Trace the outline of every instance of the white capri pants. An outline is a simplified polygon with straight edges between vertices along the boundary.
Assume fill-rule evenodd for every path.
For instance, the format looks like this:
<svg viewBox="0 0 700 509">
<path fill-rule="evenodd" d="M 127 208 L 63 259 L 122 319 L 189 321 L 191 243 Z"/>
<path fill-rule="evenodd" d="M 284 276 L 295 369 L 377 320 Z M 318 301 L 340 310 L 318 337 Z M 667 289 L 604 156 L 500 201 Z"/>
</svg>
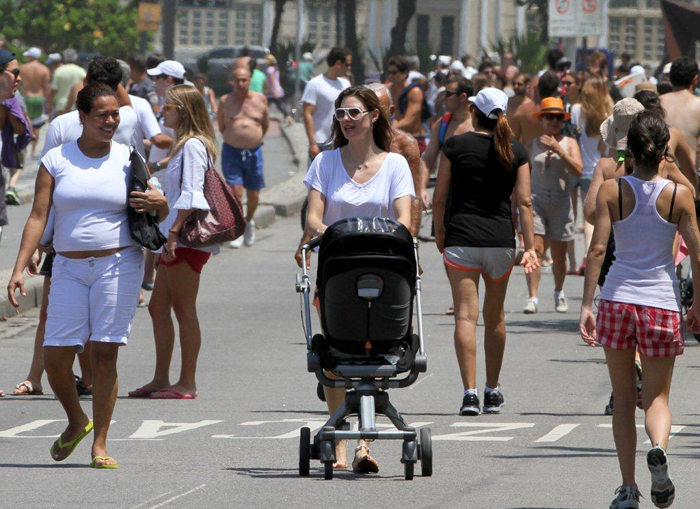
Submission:
<svg viewBox="0 0 700 509">
<path fill-rule="evenodd" d="M 78 353 L 82 352 L 88 340 L 92 341 L 125 345 L 131 329 L 138 301 L 144 270 L 143 248 L 137 246 L 128 248 L 109 256 L 96 258 L 73 259 L 57 254 L 54 261 L 51 282 L 44 346 L 78 347 Z"/>
</svg>

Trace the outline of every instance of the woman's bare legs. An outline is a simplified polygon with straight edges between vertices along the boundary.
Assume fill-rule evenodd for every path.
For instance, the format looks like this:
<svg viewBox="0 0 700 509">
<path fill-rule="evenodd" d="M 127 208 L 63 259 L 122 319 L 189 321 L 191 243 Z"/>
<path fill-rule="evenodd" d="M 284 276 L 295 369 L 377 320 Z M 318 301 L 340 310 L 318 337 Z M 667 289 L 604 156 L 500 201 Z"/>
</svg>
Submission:
<svg viewBox="0 0 700 509">
<path fill-rule="evenodd" d="M 637 436 L 635 420 L 636 400 L 637 396 L 636 392 L 635 347 L 622 350 L 616 350 L 609 348 L 604 348 L 615 400 L 615 405 L 612 418 L 613 434 L 622 476 L 622 484 L 628 486 L 636 486 L 635 477 L 635 460 L 637 441 Z"/>
<path fill-rule="evenodd" d="M 42 378 L 44 371 L 44 347 L 43 347 L 47 315 L 49 291 L 50 291 L 50 277 L 44 277 L 42 296 L 42 300 L 40 310 L 39 321 L 35 336 L 32 360 L 29 373 L 25 380 L 30 383 L 35 391 L 43 392 L 42 382 Z M 28 391 L 24 386 L 19 389 L 15 389 L 14 394 L 23 394 Z"/>
<path fill-rule="evenodd" d="M 545 240 L 543 236 L 539 235 L 534 235 L 534 248 L 538 258 L 539 264 L 530 274 L 526 274 L 526 279 L 528 287 L 529 297 L 532 298 L 538 296 L 538 290 L 540 282 L 542 269 L 541 266 L 544 254 L 545 244 Z"/>
<path fill-rule="evenodd" d="M 454 342 L 457 359 L 460 370 L 464 390 L 476 389 L 476 329 L 479 311 L 479 303 L 478 288 L 480 273 L 476 271 L 464 271 L 448 268 L 448 275 L 451 286 L 455 311 L 455 323 Z"/>
<path fill-rule="evenodd" d="M 496 281 L 484 276 L 485 288 L 485 293 L 483 311 L 483 316 L 485 329 L 484 344 L 486 368 L 486 386 L 494 389 L 498 387 L 506 343 L 506 330 L 504 304 L 509 280 L 509 276 Z"/>
<path fill-rule="evenodd" d="M 563 286 L 566 276 L 566 259 L 568 242 L 550 240 L 551 250 L 551 254 L 553 262 L 552 267 L 552 271 L 554 278 L 555 291 L 563 291 Z"/>
<path fill-rule="evenodd" d="M 150 392 L 165 388 L 170 386 L 169 377 L 169 371 L 174 345 L 174 326 L 171 314 L 172 304 L 168 281 L 169 273 L 166 267 L 161 265 L 157 270 L 154 288 L 148 308 L 152 321 L 154 334 L 156 355 L 155 373 L 152 381 L 145 385 L 143 389 Z"/>
<path fill-rule="evenodd" d="M 659 446 L 667 450 L 672 421 L 669 405 L 669 396 L 675 360 L 675 357 L 663 358 L 650 358 L 641 356 L 643 374 L 642 395 L 642 401 L 645 412 L 645 428 L 653 446 Z"/>
<path fill-rule="evenodd" d="M 92 457 L 101 456 L 108 456 L 106 440 L 117 396 L 118 387 L 117 363 L 119 344 L 95 342 L 91 349 L 91 363 L 94 367 L 93 396 L 94 441 L 92 448 Z M 115 459 L 97 462 L 103 465 L 117 464 Z"/>
</svg>

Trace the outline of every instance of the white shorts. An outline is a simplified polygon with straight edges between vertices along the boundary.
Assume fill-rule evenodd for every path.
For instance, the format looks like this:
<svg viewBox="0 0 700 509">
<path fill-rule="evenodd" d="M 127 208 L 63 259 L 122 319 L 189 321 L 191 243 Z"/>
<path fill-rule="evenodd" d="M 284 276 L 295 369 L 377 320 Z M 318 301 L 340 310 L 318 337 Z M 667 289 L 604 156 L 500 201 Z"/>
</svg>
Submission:
<svg viewBox="0 0 700 509">
<path fill-rule="evenodd" d="M 139 247 L 132 247 L 109 256 L 99 258 L 71 259 L 59 254 L 55 257 L 51 282 L 44 346 L 78 347 L 78 353 L 82 352 L 87 341 L 103 342 L 125 345 L 131 329 L 138 301 L 144 271 L 143 250 Z"/>
<path fill-rule="evenodd" d="M 515 256 L 515 249 L 511 248 L 497 247 L 461 247 L 453 246 L 444 248 L 443 261 L 447 267 L 455 270 L 480 272 L 491 280 L 498 280 L 503 279 L 509 276 L 513 268 Z"/>
</svg>

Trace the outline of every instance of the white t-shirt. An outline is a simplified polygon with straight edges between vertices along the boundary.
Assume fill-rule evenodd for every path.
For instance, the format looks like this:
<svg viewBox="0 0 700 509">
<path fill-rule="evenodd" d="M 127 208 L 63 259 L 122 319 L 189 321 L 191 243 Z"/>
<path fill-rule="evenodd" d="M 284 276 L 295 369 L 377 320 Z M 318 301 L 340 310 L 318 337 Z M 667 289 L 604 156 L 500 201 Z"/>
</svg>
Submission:
<svg viewBox="0 0 700 509">
<path fill-rule="evenodd" d="M 42 152 L 42 157 L 47 154 L 50 150 L 62 144 L 77 140 L 82 134 L 83 128 L 80 120 L 78 111 L 76 110 L 56 117 L 51 123 L 47 132 L 44 148 Z M 130 106 L 123 106 L 119 108 L 120 116 L 120 122 L 116 132 L 112 140 L 127 146 L 131 144 L 134 133 L 138 127 L 138 118 L 134 109 Z"/>
<path fill-rule="evenodd" d="M 104 250 L 135 245 L 130 233 L 127 211 L 128 204 L 127 199 L 131 175 L 130 150 L 128 146 L 113 142 L 110 152 L 106 156 L 96 159 L 85 156 L 79 148 L 77 141 L 71 141 L 52 149 L 40 160 L 54 180 L 54 188 L 52 197 L 55 218 L 53 244 L 57 252 L 96 250 Z"/>
<path fill-rule="evenodd" d="M 313 78 L 307 83 L 302 97 L 301 102 L 316 106 L 313 115 L 315 131 L 314 135 L 316 143 L 321 144 L 326 143 L 331 137 L 332 122 L 335 106 L 335 102 L 340 93 L 345 89 L 350 87 L 350 82 L 344 78 L 339 78 L 333 81 L 322 74 Z"/>
<path fill-rule="evenodd" d="M 134 110 L 136 113 L 138 121 L 138 126 L 130 142 L 145 159 L 146 155 L 145 148 L 143 141 L 145 138 L 149 140 L 162 132 L 159 124 L 157 120 L 150 104 L 147 100 L 130 94 L 129 96 Z"/>
<path fill-rule="evenodd" d="M 152 145 L 151 149 L 149 153 L 148 162 L 151 163 L 155 163 L 160 161 L 169 155 L 169 149 L 163 149 Z M 165 127 L 163 124 L 163 118 L 161 117 L 158 122 L 160 128 L 162 133 L 170 137 L 175 141 L 175 131 L 171 128 Z"/>
<path fill-rule="evenodd" d="M 582 177 L 592 179 L 594 169 L 602 155 L 599 149 L 601 138 L 597 136 L 589 137 L 586 132 L 586 118 L 581 108 L 581 104 L 574 104 L 571 109 L 571 122 L 579 128 L 581 134 L 578 142 L 581 154 L 583 166 Z"/>
<path fill-rule="evenodd" d="M 309 190 L 315 189 L 325 196 L 326 201 L 324 211 L 323 224 L 329 226 L 339 220 L 354 217 L 378 217 L 396 219 L 392 203 L 397 199 L 407 195 L 415 198 L 413 179 L 406 159 L 397 153 L 388 153 L 379 171 L 367 183 L 359 184 L 351 179 L 343 165 L 339 149 L 322 152 L 313 161 L 303 182 Z"/>
</svg>

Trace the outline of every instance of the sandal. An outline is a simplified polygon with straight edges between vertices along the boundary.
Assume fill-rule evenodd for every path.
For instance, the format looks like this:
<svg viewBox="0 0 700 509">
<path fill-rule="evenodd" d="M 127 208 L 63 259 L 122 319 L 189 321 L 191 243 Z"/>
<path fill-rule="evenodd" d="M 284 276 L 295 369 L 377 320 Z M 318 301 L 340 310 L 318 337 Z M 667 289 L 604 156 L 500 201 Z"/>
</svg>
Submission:
<svg viewBox="0 0 700 509">
<path fill-rule="evenodd" d="M 75 376 L 76 386 L 76 390 L 79 396 L 91 396 L 92 394 L 92 389 L 84 385 L 82 381 L 82 377 Z"/>
<path fill-rule="evenodd" d="M 140 387 L 135 390 L 128 393 L 128 397 L 131 398 L 150 398 L 151 394 L 155 392 L 160 389 L 149 390 L 144 387 Z"/>
<path fill-rule="evenodd" d="M 15 386 L 15 390 L 13 394 L 14 396 L 35 395 L 44 395 L 43 391 L 39 390 L 34 390 L 32 383 L 27 380 Z M 26 391 L 19 392 L 23 387 L 26 388 Z"/>
<path fill-rule="evenodd" d="M 60 435 L 57 441 L 52 446 L 50 450 L 51 457 L 56 461 L 62 461 L 68 458 L 79 444 L 89 433 L 93 431 L 93 421 L 91 420 L 77 438 L 69 442 L 63 443 L 62 440 L 62 435 Z M 63 449 L 68 449 L 68 453 L 63 456 L 60 454 Z"/>
<path fill-rule="evenodd" d="M 361 474 L 378 473 L 379 469 L 378 464 L 370 455 L 370 448 L 366 445 L 358 445 L 355 449 L 355 458 L 352 464 L 353 472 Z M 367 455 L 358 458 L 357 453 L 362 449 L 366 449 Z"/>
<path fill-rule="evenodd" d="M 92 460 L 90 467 L 96 469 L 118 469 L 120 465 L 116 464 L 107 464 L 103 462 L 110 461 L 115 461 L 113 457 L 107 456 L 95 456 Z M 98 464 L 97 461 L 102 462 L 102 464 Z"/>
</svg>

